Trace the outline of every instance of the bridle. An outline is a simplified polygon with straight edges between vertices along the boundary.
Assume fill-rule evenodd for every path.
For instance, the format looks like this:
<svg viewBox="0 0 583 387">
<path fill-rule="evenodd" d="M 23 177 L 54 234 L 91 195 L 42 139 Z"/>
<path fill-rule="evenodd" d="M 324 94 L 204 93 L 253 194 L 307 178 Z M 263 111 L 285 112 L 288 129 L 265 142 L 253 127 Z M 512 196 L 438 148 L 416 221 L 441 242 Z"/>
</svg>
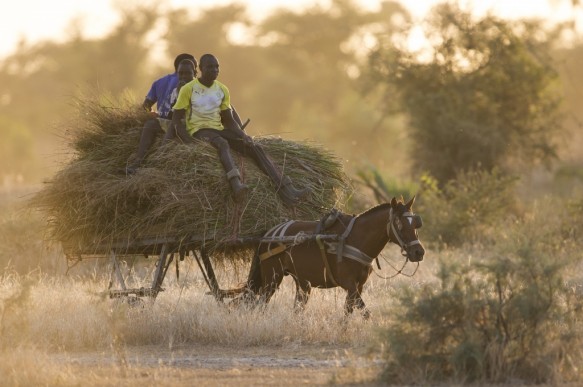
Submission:
<svg viewBox="0 0 583 387">
<path fill-rule="evenodd" d="M 409 219 L 409 224 L 414 227 L 416 238 L 418 239 L 405 243 L 397 227 L 395 227 L 395 222 L 398 218 L 392 207 L 389 213 L 389 219 L 386 228 L 388 238 L 391 242 L 391 229 L 401 249 L 401 253 L 406 259 L 400 269 L 398 269 L 385 260 L 396 272 L 392 275 L 387 277 L 382 276 L 375 271 L 374 272 L 378 277 L 386 280 L 394 277 L 400 274 L 409 277 L 413 277 L 419 267 L 419 262 L 416 262 L 417 264 L 412 274 L 403 273 L 403 270 L 409 261 L 407 248 L 414 245 L 421 244 L 418 238 L 417 229 L 422 226 L 422 221 L 420 216 L 410 211 L 404 212 L 401 216 L 405 217 Z M 376 259 L 378 268 L 380 268 L 378 257 Z"/>
<path fill-rule="evenodd" d="M 417 215 L 410 211 L 405 212 L 400 216 L 404 217 L 409 218 L 409 224 L 413 226 L 415 230 L 416 239 L 405 243 L 397 227 L 395 227 L 395 222 L 398 218 L 395 211 L 391 207 L 389 214 L 389 220 L 387 224 L 387 235 L 390 241 L 391 239 L 391 229 L 401 249 L 401 254 L 408 259 L 408 255 L 407 248 L 414 245 L 420 244 L 416 230 L 421 227 L 422 223 L 421 217 Z"/>
</svg>

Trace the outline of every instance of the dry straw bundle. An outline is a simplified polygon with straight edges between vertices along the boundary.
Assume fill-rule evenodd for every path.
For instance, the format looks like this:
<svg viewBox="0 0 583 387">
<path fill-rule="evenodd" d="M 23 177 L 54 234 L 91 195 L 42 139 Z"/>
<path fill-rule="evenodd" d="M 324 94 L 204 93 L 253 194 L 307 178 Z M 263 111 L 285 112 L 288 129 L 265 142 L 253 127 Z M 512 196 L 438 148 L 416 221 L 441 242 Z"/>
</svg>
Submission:
<svg viewBox="0 0 583 387">
<path fill-rule="evenodd" d="M 286 219 L 318 219 L 331 207 L 341 207 L 350 191 L 350 186 L 339 161 L 334 155 L 316 146 L 269 137 L 254 138 L 280 168 L 299 186 L 308 186 L 312 193 L 294 209 L 286 208 L 278 197 L 271 181 L 256 166 L 252 159 L 233 153 L 244 180 L 250 189 L 244 203 L 237 204 L 231 199 L 229 186 L 215 149 L 207 143 L 188 145 L 172 142 L 155 144 L 136 175 L 126 176 L 123 170 L 137 148 L 143 123 L 148 116 L 128 100 L 115 103 L 85 99 L 78 102 L 80 115 L 68 131 L 70 147 L 74 150 L 72 160 L 57 173 L 33 199 L 33 206 L 42 210 L 48 217 L 50 238 L 86 250 L 94 246 L 126 241 L 130 244 L 141 238 L 174 237 L 180 240 L 202 240 L 208 248 L 223 246 L 238 238 L 251 238 L 260 236 L 268 229 Z"/>
</svg>

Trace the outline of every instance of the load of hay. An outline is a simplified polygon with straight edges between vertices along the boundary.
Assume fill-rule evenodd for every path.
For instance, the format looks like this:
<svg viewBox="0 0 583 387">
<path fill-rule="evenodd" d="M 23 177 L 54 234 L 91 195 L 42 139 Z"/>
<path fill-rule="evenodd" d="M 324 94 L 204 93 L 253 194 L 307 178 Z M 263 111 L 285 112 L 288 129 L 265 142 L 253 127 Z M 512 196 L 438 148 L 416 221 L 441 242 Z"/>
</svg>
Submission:
<svg viewBox="0 0 583 387">
<path fill-rule="evenodd" d="M 233 152 L 234 157 L 249 191 L 245 200 L 237 205 L 231 197 L 229 185 L 215 149 L 207 143 L 186 145 L 175 142 L 155 143 L 142 166 L 135 175 L 126 176 L 124 169 L 137 149 L 143 123 L 150 116 L 130 102 L 106 103 L 82 99 L 79 103 L 79 115 L 67 131 L 68 146 L 73 150 L 72 158 L 33 198 L 32 205 L 47 214 L 49 238 L 85 252 L 93 246 L 101 246 L 125 241 L 129 244 L 141 238 L 172 237 L 178 240 L 201 240 L 209 248 L 229 246 L 236 250 L 235 240 L 260 237 L 266 230 L 287 219 L 318 220 L 329 208 L 342 206 L 351 188 L 338 159 L 331 153 L 311 144 L 288 141 L 272 137 L 254 137 L 256 141 L 297 186 L 308 186 L 312 193 L 294 209 L 287 208 L 278 197 L 270 180 L 258 169 L 253 161 Z"/>
</svg>

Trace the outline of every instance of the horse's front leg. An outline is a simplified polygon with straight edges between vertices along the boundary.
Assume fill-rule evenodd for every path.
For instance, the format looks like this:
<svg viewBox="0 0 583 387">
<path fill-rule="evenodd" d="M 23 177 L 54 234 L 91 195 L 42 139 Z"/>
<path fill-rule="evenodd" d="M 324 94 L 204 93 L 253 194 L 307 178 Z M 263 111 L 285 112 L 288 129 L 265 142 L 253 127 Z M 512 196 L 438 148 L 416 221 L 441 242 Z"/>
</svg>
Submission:
<svg viewBox="0 0 583 387">
<path fill-rule="evenodd" d="M 349 315 L 353 313 L 355 307 L 363 311 L 363 317 L 367 320 L 370 316 L 370 312 L 366 308 L 366 306 L 361 296 L 363 286 L 359 284 L 355 284 L 347 289 L 347 295 L 345 305 L 345 315 Z"/>
<path fill-rule="evenodd" d="M 371 317 L 371 314 L 361 297 L 363 291 L 363 287 L 364 283 L 359 283 L 357 287 L 358 289 L 358 297 L 360 301 L 360 302 L 357 306 L 362 312 L 363 318 L 367 320 Z"/>
</svg>

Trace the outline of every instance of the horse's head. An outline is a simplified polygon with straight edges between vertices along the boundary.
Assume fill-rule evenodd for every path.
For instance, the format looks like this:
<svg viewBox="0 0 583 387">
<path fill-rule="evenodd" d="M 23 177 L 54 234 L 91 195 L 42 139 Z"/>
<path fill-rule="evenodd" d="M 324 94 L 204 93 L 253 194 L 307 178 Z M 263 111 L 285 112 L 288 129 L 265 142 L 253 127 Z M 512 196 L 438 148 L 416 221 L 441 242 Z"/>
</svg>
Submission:
<svg viewBox="0 0 583 387">
<path fill-rule="evenodd" d="M 404 203 L 393 198 L 390 204 L 391 206 L 389 220 L 387 226 L 387 232 L 389 240 L 399 245 L 402 251 L 409 261 L 414 262 L 422 261 L 424 256 L 425 250 L 418 238 L 417 229 L 422 227 L 422 221 L 420 216 L 413 213 L 412 207 L 415 200 L 415 195 L 409 202 Z"/>
</svg>

